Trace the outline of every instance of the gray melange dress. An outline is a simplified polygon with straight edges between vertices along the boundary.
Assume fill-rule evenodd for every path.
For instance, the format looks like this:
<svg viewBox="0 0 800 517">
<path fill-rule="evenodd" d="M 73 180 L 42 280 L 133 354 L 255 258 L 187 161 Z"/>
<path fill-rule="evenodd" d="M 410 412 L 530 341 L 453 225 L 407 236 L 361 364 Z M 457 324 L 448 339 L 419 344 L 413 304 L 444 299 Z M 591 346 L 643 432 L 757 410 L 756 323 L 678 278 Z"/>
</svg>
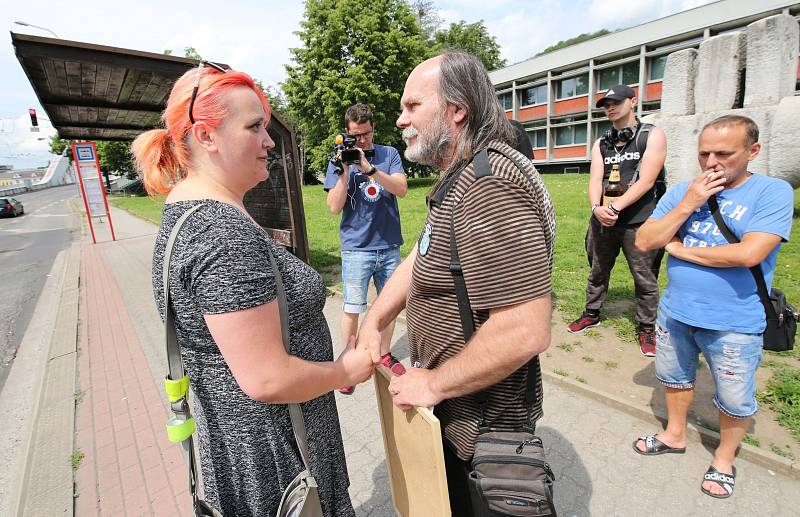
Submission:
<svg viewBox="0 0 800 517">
<path fill-rule="evenodd" d="M 286 251 L 235 207 L 214 200 L 176 202 L 165 205 L 162 222 L 155 244 L 153 263 L 153 285 L 156 302 L 163 319 L 162 262 L 168 236 L 180 215 L 199 202 L 205 205 L 189 217 L 176 240 L 170 268 L 170 291 L 184 366 L 190 378 L 206 501 L 227 516 L 274 516 L 283 490 L 303 467 L 294 438 L 287 405 L 256 402 L 243 393 L 223 358 L 204 321 L 203 314 L 216 314 L 242 310 L 258 306 L 276 298 L 276 288 L 267 253 L 268 247 L 274 254 L 287 291 L 292 355 L 315 361 L 331 361 L 333 357 L 330 333 L 323 315 L 325 291 L 322 279 L 313 269 Z M 312 473 L 318 481 L 322 507 L 326 516 L 355 516 L 348 493 L 349 483 L 334 395 L 330 393 L 301 404 L 308 432 Z"/>
</svg>

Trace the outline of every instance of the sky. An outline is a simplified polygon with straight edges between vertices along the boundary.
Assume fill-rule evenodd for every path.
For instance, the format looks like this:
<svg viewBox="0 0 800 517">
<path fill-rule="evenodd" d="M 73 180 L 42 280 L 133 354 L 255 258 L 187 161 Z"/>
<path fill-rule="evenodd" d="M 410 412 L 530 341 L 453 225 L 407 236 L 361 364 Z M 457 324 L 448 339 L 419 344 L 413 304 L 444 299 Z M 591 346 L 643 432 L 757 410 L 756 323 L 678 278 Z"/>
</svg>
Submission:
<svg viewBox="0 0 800 517">
<path fill-rule="evenodd" d="M 48 29 L 63 39 L 159 53 L 172 48 L 174 55 L 183 55 L 184 47 L 193 46 L 206 59 L 227 63 L 235 69 L 244 71 L 268 85 L 279 85 L 286 77 L 284 65 L 290 63 L 290 48 L 299 46 L 300 40 L 294 33 L 300 29 L 304 6 L 301 0 L 220 0 L 115 2 L 107 0 L 84 0 L 79 3 L 48 0 L 39 0 L 32 2 L 15 2 L 0 9 L 0 30 L 53 37 L 47 30 L 17 25 L 14 21 L 22 21 Z M 564 39 L 605 28 L 611 30 L 629 27 L 709 3 L 711 0 L 629 0 L 618 5 L 602 0 L 572 0 L 565 2 L 538 0 L 434 0 L 444 27 L 460 20 L 470 23 L 482 20 L 489 31 L 499 42 L 502 56 L 510 64 L 529 58 L 544 48 Z M 13 50 L 10 34 L 6 32 L 0 39 L 0 164 L 12 164 L 18 169 L 45 165 L 49 162 L 48 139 L 55 131 L 49 123 Z M 31 107 L 37 109 L 41 131 L 31 133 L 28 111 Z M 609 5 L 625 6 L 615 11 Z"/>
</svg>

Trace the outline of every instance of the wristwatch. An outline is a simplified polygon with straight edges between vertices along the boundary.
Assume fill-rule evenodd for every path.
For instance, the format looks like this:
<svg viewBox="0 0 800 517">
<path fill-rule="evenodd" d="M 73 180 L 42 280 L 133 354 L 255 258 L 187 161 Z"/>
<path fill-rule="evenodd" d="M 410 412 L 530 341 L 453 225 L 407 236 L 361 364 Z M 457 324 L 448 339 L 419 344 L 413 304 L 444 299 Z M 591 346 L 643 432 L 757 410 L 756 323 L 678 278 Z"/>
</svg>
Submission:
<svg viewBox="0 0 800 517">
<path fill-rule="evenodd" d="M 591 208 L 591 213 L 593 214 L 595 209 L 601 205 L 598 203 L 592 203 Z"/>
<path fill-rule="evenodd" d="M 375 166 L 374 165 L 369 169 L 370 170 L 364 173 L 364 174 L 369 177 L 373 176 L 375 174 L 377 170 Z"/>
</svg>

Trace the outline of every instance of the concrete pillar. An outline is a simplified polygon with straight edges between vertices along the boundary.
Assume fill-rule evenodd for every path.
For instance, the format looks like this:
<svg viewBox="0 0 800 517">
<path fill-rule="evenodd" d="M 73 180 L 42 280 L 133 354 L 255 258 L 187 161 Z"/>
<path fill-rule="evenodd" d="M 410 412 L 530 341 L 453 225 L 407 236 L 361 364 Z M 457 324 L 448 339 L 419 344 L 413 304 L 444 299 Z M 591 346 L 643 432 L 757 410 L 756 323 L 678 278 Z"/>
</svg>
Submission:
<svg viewBox="0 0 800 517">
<path fill-rule="evenodd" d="M 794 94 L 797 75 L 798 45 L 800 38 L 800 28 L 794 17 L 784 14 L 779 14 L 751 23 L 747 28 L 747 63 L 744 107 L 777 104 L 783 98 Z"/>
<path fill-rule="evenodd" d="M 796 189 L 800 186 L 800 148 L 797 144 L 797 136 L 800 132 L 800 97 L 791 96 L 783 98 L 777 108 L 769 137 L 770 148 L 776 151 L 769 153 L 768 162 L 768 175 L 786 180 Z M 765 138 L 759 138 L 763 142 Z"/>
<path fill-rule="evenodd" d="M 696 72 L 696 65 L 698 52 L 694 49 L 688 49 L 672 53 L 668 56 L 662 86 L 661 113 L 665 115 L 690 115 L 694 113 L 694 96 Z"/>
<path fill-rule="evenodd" d="M 746 60 L 747 40 L 743 31 L 711 37 L 702 42 L 699 48 L 697 64 L 698 72 L 694 90 L 695 100 L 695 113 L 703 113 L 736 108 L 742 86 L 741 79 Z"/>
</svg>

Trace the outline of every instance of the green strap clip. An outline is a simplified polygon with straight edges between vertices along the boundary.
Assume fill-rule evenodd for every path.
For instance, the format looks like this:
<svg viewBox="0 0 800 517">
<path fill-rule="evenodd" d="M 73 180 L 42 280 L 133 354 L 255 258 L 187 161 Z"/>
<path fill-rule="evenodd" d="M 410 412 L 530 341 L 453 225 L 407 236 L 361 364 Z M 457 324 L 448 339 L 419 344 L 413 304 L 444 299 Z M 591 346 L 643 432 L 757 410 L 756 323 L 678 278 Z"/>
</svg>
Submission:
<svg viewBox="0 0 800 517">
<path fill-rule="evenodd" d="M 173 417 L 166 424 L 167 433 L 169 441 L 173 443 L 178 443 L 183 441 L 190 437 L 195 432 L 196 426 L 194 417 L 184 421 Z"/>
<path fill-rule="evenodd" d="M 171 403 L 179 401 L 187 396 L 189 389 L 189 379 L 188 375 L 184 375 L 181 379 L 173 380 L 168 377 L 165 378 L 165 390 Z"/>
</svg>

